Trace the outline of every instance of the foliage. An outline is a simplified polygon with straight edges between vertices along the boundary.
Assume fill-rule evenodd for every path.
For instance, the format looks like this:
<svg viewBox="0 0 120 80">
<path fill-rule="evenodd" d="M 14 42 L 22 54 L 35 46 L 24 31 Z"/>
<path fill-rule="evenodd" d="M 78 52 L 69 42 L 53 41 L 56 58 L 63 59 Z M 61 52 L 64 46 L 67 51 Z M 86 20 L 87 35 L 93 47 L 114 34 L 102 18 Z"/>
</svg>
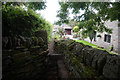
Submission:
<svg viewBox="0 0 120 80">
<path fill-rule="evenodd" d="M 46 8 L 46 6 L 45 2 L 28 2 L 24 4 L 28 7 L 28 9 L 38 10 L 41 10 Z"/>
<path fill-rule="evenodd" d="M 87 30 L 85 30 L 88 37 L 90 38 L 91 41 L 91 43 L 94 36 L 94 32 L 96 29 L 95 25 L 96 25 L 95 21 L 90 19 L 91 20 L 86 21 L 84 25 L 86 25 L 83 27 Z M 83 31 L 84 31 L 84 30 L 83 29 Z"/>
<path fill-rule="evenodd" d="M 73 29 L 74 32 L 78 32 L 79 31 L 79 27 L 77 26 L 76 25 Z"/>
<path fill-rule="evenodd" d="M 57 39 L 59 39 L 59 35 L 54 35 L 53 37 Z"/>
<path fill-rule="evenodd" d="M 57 34 L 61 35 L 60 36 L 61 39 L 64 34 L 64 30 L 65 31 L 63 27 L 59 28 L 58 29 Z"/>
<path fill-rule="evenodd" d="M 83 29 L 82 33 L 81 31 L 81 36 L 80 37 L 84 40 L 86 37 L 87 39 L 87 31 Z"/>
<path fill-rule="evenodd" d="M 72 13 L 74 14 L 74 20 L 79 21 L 83 20 L 81 21 L 92 19 L 90 18 L 94 19 L 93 18 L 95 19 L 96 18 L 98 19 L 97 21 L 101 22 L 101 20 L 105 20 L 103 21 L 110 19 L 111 21 L 116 20 L 118 20 L 120 15 L 119 11 L 120 11 L 119 7 L 120 3 L 118 2 L 76 2 L 78 3 L 74 2 L 62 2 L 60 5 L 62 10 L 66 4 L 66 6 L 67 6 L 65 10 L 67 15 L 69 15 L 67 11 L 69 11 L 69 9 L 72 9 Z M 84 10 L 84 13 L 80 15 L 76 15 L 79 14 L 82 12 L 80 10 Z"/>
<path fill-rule="evenodd" d="M 44 31 L 45 29 L 47 32 L 48 40 L 49 42 L 52 36 L 52 30 L 53 26 L 47 21 L 45 21 Z"/>
<path fill-rule="evenodd" d="M 21 8 L 17 6 L 18 7 L 9 6 L 7 7 L 3 5 L 2 8 L 3 6 L 2 11 L 2 17 L 3 23 L 2 22 L 3 26 L 2 30 L 3 28 L 2 32 L 3 36 L 7 36 L 22 35 L 31 35 L 32 33 L 31 34 L 32 30 L 32 27 L 35 27 L 35 24 L 32 22 L 35 22 L 35 18 L 33 15 L 29 15 L 31 16 L 28 15 L 32 13 L 28 12 L 25 11 Z"/>
<path fill-rule="evenodd" d="M 40 18 L 42 22 L 38 24 L 39 26 L 34 32 L 41 30 L 46 30 L 47 32 L 47 36 L 49 42 L 52 36 L 52 31 L 53 25 L 52 25 L 47 21 L 41 17 Z M 42 26 L 42 27 L 41 28 L 41 26 Z"/>
<path fill-rule="evenodd" d="M 70 19 L 68 25 L 72 27 L 77 26 L 78 26 L 79 22 L 71 20 Z"/>
<path fill-rule="evenodd" d="M 67 7 L 68 9 L 68 4 L 63 2 L 59 2 L 60 6 L 61 4 L 61 9 L 58 11 L 56 12 L 58 13 L 57 16 L 58 18 L 59 16 L 60 20 L 54 24 L 61 25 L 63 25 L 61 24 L 65 22 L 66 23 L 70 22 L 69 21 L 68 14 L 69 14 L 68 10 Z"/>
<path fill-rule="evenodd" d="M 41 10 L 46 8 L 46 6 L 45 2 L 6 2 L 2 3 L 5 4 L 7 6 L 13 5 L 14 6 L 23 6 L 23 5 L 27 7 L 29 9 L 37 10 Z"/>
<path fill-rule="evenodd" d="M 120 18 L 120 9 L 118 5 L 120 5 L 120 3 L 118 2 L 76 2 L 78 3 L 74 2 L 63 2 L 59 5 L 61 6 L 61 10 L 58 11 L 60 12 L 56 15 L 62 15 L 60 16 L 56 16 L 60 18 L 60 21 L 57 21 L 59 22 L 61 21 L 62 23 L 66 23 L 66 20 L 70 19 L 69 18 L 70 8 L 72 11 L 72 13 L 74 16 L 73 20 L 79 22 L 80 22 L 79 27 L 81 29 L 83 29 L 82 33 L 85 32 L 86 36 L 90 36 L 89 37 L 92 41 L 93 36 L 92 35 L 94 31 L 101 32 L 101 34 L 104 30 L 105 31 L 109 33 L 112 33 L 112 29 L 110 29 L 105 26 L 104 27 L 104 22 L 108 20 L 114 21 L 112 20 L 119 20 L 120 22 L 119 16 Z M 63 14 L 67 14 L 66 15 L 63 19 L 62 16 Z M 82 10 L 83 11 L 85 12 L 81 14 L 80 14 Z M 66 8 L 65 6 L 66 4 Z M 63 10 L 65 11 L 62 11 Z"/>
<path fill-rule="evenodd" d="M 113 44 L 110 48 L 110 51 L 113 51 Z"/>
<path fill-rule="evenodd" d="M 3 26 L 2 31 L 2 35 L 5 36 L 19 36 L 17 35 L 25 36 L 32 36 L 35 34 L 33 33 L 39 30 L 46 30 L 48 34 L 48 40 L 50 39 L 52 31 L 52 25 L 44 19 L 38 14 L 36 14 L 33 10 L 29 10 L 25 11 L 25 10 L 18 6 L 14 6 L 10 5 L 11 6 L 2 5 L 2 28 Z"/>
<path fill-rule="evenodd" d="M 90 40 L 92 43 L 92 39 L 94 38 L 94 32 L 93 31 L 89 31 L 88 34 Z"/>
</svg>

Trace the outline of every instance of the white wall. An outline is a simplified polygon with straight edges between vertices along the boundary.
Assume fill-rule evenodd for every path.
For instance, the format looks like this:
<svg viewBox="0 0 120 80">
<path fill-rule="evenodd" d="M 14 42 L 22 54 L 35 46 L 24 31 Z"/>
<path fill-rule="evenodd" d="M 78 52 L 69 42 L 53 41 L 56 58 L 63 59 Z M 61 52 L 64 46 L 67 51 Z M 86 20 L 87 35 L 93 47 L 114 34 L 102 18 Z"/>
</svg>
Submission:
<svg viewBox="0 0 120 80">
<path fill-rule="evenodd" d="M 111 42 L 109 43 L 108 42 L 104 42 L 104 35 L 108 33 L 104 32 L 103 33 L 97 33 L 97 35 L 96 35 L 96 42 L 95 41 L 92 41 L 93 44 L 97 44 L 99 46 L 103 47 L 109 50 L 111 46 L 113 44 L 114 47 L 114 51 L 117 51 L 120 50 L 120 45 L 118 45 L 118 32 L 120 32 L 120 26 L 119 29 L 118 29 L 118 21 L 112 21 L 112 22 L 108 21 L 105 22 L 105 26 L 107 26 L 109 28 L 113 29 L 112 33 L 113 32 L 112 34 L 110 34 L 111 35 Z M 101 35 L 101 38 L 97 37 L 98 34 L 100 34 Z M 85 39 L 86 41 L 90 42 L 89 38 Z M 119 33 L 119 44 L 120 44 L 120 33 Z M 119 48 L 118 47 L 119 46 Z M 119 30 L 119 31 L 118 30 Z"/>
<path fill-rule="evenodd" d="M 118 28 L 118 50 L 120 54 L 120 25 Z"/>
</svg>

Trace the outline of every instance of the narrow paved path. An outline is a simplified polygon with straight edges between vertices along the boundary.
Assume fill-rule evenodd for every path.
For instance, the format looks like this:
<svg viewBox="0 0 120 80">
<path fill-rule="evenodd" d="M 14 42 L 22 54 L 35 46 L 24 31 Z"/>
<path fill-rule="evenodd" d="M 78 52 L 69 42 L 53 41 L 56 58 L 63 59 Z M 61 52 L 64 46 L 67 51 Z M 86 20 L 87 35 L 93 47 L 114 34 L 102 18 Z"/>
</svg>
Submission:
<svg viewBox="0 0 120 80">
<path fill-rule="evenodd" d="M 58 70 L 59 74 L 58 76 L 63 79 L 64 78 L 69 78 L 68 72 L 62 60 L 59 60 L 57 61 L 58 67 L 59 72 Z"/>
<path fill-rule="evenodd" d="M 53 48 L 54 44 L 54 39 L 52 38 L 48 45 L 49 53 L 49 54 L 53 54 L 54 52 L 54 48 L 53 50 L 54 46 Z"/>
<path fill-rule="evenodd" d="M 48 59 L 48 63 L 45 75 L 46 75 L 46 79 L 49 80 L 53 80 L 64 79 L 68 79 L 69 77 L 69 75 L 65 65 L 64 64 L 63 58 L 62 54 L 54 54 L 54 49 L 53 48 L 54 42 L 53 38 L 52 41 L 48 44 L 49 52 Z"/>
</svg>

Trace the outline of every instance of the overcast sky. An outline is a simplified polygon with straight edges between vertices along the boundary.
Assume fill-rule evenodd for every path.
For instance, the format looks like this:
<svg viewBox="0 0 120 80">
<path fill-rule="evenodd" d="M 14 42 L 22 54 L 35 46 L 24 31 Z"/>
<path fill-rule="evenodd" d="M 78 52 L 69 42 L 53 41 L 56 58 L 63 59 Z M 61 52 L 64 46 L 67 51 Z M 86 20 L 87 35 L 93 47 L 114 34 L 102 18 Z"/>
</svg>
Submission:
<svg viewBox="0 0 120 80">
<path fill-rule="evenodd" d="M 47 1 L 46 6 L 47 6 L 46 9 L 38 11 L 36 12 L 39 13 L 42 15 L 43 19 L 44 18 L 52 24 L 56 21 L 60 19 L 57 17 L 56 18 L 57 12 L 60 8 L 60 6 L 58 2 L 58 0 L 45 0 Z M 70 14 L 69 17 L 72 18 L 73 18 L 73 14 Z M 84 11 L 80 11 L 80 14 L 79 15 L 83 14 Z M 70 11 L 71 13 L 71 10 Z"/>
<path fill-rule="evenodd" d="M 53 22 L 58 20 L 57 16 L 56 18 L 57 13 L 57 9 L 58 11 L 60 7 L 58 1 L 59 0 L 51 0 L 53 1 L 49 0 L 45 0 L 47 1 L 46 5 L 47 5 L 46 9 L 39 11 L 36 12 L 40 13 L 43 17 L 44 18 L 52 24 L 55 23 Z"/>
</svg>

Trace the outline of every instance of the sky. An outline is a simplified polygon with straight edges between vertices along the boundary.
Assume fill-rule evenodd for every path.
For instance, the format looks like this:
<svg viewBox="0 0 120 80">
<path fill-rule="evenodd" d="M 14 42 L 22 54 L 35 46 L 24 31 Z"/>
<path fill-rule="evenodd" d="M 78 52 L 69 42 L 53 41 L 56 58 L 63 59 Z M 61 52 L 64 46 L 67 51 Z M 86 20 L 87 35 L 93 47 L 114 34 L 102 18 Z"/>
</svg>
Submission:
<svg viewBox="0 0 120 80">
<path fill-rule="evenodd" d="M 46 5 L 47 5 L 46 9 L 43 10 L 37 11 L 37 13 L 40 13 L 44 19 L 45 18 L 46 20 L 49 21 L 52 25 L 55 21 L 59 20 L 59 18 L 55 16 L 57 15 L 57 11 L 60 9 L 60 7 L 58 2 L 58 0 L 46 0 L 47 1 Z M 77 15 L 80 15 L 84 13 L 84 11 L 80 11 L 80 14 Z M 69 17 L 73 18 L 73 14 L 70 14 Z M 115 0 L 112 0 L 114 2 Z M 70 12 L 72 12 L 70 11 Z M 59 0 L 60 1 L 60 0 Z"/>
<path fill-rule="evenodd" d="M 42 18 L 44 18 L 52 24 L 60 18 L 58 18 L 56 16 L 57 14 L 57 10 L 61 9 L 60 8 L 58 1 L 59 0 L 51 0 L 53 1 L 49 0 L 45 0 L 47 1 L 46 5 L 47 5 L 46 9 L 39 11 L 36 12 L 39 13 L 44 17 Z"/>
<path fill-rule="evenodd" d="M 43 19 L 44 18 L 52 24 L 58 20 L 60 19 L 57 17 L 56 18 L 57 12 L 60 8 L 60 6 L 58 2 L 58 0 L 51 0 L 53 1 L 49 0 L 46 0 L 46 7 L 47 5 L 46 9 L 38 11 L 36 12 L 39 13 L 42 15 Z M 72 19 L 74 15 L 72 14 L 68 14 L 70 15 L 68 16 Z M 84 11 L 80 11 L 80 12 L 79 16 L 80 15 L 84 13 Z M 73 11 L 71 10 L 70 10 L 70 13 Z"/>
</svg>

